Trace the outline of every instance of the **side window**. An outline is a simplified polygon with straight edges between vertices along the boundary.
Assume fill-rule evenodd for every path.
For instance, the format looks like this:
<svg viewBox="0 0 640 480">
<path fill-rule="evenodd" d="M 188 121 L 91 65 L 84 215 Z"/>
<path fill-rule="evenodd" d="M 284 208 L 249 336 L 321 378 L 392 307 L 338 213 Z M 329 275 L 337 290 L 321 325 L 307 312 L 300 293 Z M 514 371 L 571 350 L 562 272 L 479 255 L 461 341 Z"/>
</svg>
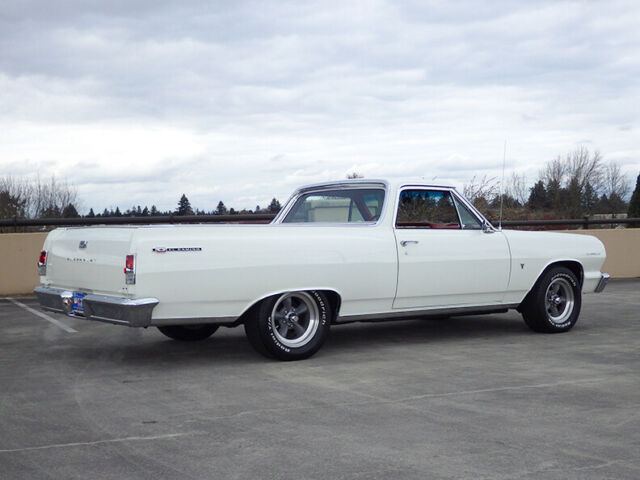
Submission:
<svg viewBox="0 0 640 480">
<path fill-rule="evenodd" d="M 446 191 L 428 190 L 403 190 L 400 195 L 396 225 L 399 228 L 421 228 L 444 229 L 460 229 L 461 226 L 455 206 L 450 192 Z"/>
<path fill-rule="evenodd" d="M 454 201 L 458 211 L 461 221 L 463 229 L 478 230 L 482 229 L 482 226 L 479 220 L 470 212 L 466 206 L 462 203 L 454 196 Z"/>
</svg>

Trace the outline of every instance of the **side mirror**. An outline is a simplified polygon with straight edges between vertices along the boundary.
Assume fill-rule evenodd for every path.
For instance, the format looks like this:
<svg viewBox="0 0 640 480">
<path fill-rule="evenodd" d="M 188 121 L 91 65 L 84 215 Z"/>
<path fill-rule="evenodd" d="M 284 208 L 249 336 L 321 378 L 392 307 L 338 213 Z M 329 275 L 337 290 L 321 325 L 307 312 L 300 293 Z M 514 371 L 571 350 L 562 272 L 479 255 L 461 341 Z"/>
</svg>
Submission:
<svg viewBox="0 0 640 480">
<path fill-rule="evenodd" d="M 494 233 L 495 231 L 494 227 L 493 227 L 489 221 L 485 219 L 483 222 L 482 227 L 483 232 L 486 233 Z"/>
</svg>

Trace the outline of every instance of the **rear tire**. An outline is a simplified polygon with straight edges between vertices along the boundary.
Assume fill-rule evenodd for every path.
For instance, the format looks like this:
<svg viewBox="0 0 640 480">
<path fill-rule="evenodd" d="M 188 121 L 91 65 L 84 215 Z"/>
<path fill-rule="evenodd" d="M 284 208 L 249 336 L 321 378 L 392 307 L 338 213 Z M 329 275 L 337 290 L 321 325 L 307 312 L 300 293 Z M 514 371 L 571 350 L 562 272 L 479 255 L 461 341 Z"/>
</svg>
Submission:
<svg viewBox="0 0 640 480">
<path fill-rule="evenodd" d="M 568 331 L 574 326 L 578 319 L 581 307 L 581 287 L 574 273 L 567 268 L 558 266 L 550 269 L 541 276 L 532 290 L 525 299 L 520 309 L 526 324 L 534 331 L 545 333 L 560 333 Z"/>
<path fill-rule="evenodd" d="M 318 351 L 328 336 L 331 320 L 330 302 L 322 292 L 312 291 L 310 292 L 289 292 L 268 298 L 261 302 L 244 324 L 246 334 L 249 341 L 256 351 L 268 357 L 286 361 L 299 360 L 308 358 Z"/>
<path fill-rule="evenodd" d="M 210 337 L 218 329 L 218 325 L 206 324 L 200 324 L 196 325 L 183 325 L 161 326 L 157 327 L 160 332 L 172 339 L 180 341 L 199 341 Z"/>
</svg>

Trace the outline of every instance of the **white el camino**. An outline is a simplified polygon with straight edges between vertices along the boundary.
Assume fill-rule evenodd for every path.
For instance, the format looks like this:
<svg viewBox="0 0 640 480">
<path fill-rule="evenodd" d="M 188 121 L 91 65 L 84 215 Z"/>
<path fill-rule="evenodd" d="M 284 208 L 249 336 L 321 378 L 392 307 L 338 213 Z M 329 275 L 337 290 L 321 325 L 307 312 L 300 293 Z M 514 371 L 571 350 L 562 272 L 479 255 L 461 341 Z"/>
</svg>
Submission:
<svg viewBox="0 0 640 480">
<path fill-rule="evenodd" d="M 452 187 L 409 182 L 357 179 L 306 186 L 295 191 L 277 217 L 269 225 L 189 225 L 58 228 L 48 235 L 38 262 L 41 284 L 34 292 L 45 310 L 131 327 L 156 326 L 164 335 L 177 340 L 200 340 L 211 336 L 219 326 L 233 327 L 243 324 L 250 343 L 260 353 L 283 360 L 304 359 L 314 354 L 326 340 L 331 325 L 360 321 L 503 312 L 517 308 L 530 328 L 539 332 L 567 332 L 577 321 L 581 306 L 581 294 L 603 291 L 609 276 L 600 271 L 606 256 L 603 244 L 596 237 L 556 233 L 497 230 Z"/>
</svg>

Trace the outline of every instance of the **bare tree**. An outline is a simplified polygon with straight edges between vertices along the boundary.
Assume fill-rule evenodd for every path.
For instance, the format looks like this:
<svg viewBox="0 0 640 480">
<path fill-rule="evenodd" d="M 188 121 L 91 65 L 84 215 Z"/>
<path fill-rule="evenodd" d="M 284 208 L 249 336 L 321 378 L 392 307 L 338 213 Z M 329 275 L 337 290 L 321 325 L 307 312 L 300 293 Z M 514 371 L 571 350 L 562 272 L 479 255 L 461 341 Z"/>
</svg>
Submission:
<svg viewBox="0 0 640 480">
<path fill-rule="evenodd" d="M 562 186 L 565 182 L 567 171 L 567 163 L 559 156 L 554 159 L 546 163 L 544 168 L 540 171 L 540 178 L 544 183 L 546 185 L 558 185 L 558 187 Z"/>
<path fill-rule="evenodd" d="M 26 215 L 26 208 L 30 194 L 30 185 L 23 181 L 15 179 L 9 175 L 5 175 L 4 177 L 0 177 L 0 216 L 5 217 L 10 217 L 14 216 L 23 217 Z"/>
<path fill-rule="evenodd" d="M 587 148 L 583 146 L 578 146 L 574 151 L 570 152 L 563 158 L 559 156 L 548 162 L 540 172 L 540 179 L 543 180 L 546 186 L 554 186 L 567 188 L 574 179 L 581 192 L 589 182 L 592 187 L 598 190 L 602 187 L 604 169 L 601 155 L 597 150 L 591 154 Z"/>
<path fill-rule="evenodd" d="M 609 198 L 616 196 L 623 201 L 626 198 L 630 191 L 630 185 L 627 177 L 622 173 L 620 165 L 614 161 L 610 161 L 604 168 L 604 178 L 602 190 L 605 195 Z"/>
<path fill-rule="evenodd" d="M 526 185 L 526 178 L 524 174 L 519 175 L 515 172 L 513 172 L 507 181 L 504 189 L 503 190 L 505 195 L 514 199 L 521 205 L 524 205 L 527 201 L 529 197 L 529 189 Z"/>
<path fill-rule="evenodd" d="M 489 177 L 485 174 L 481 179 L 474 175 L 470 181 L 463 186 L 463 195 L 472 202 L 474 202 L 479 199 L 483 199 L 489 204 L 498 194 L 498 183 L 496 177 Z"/>
<path fill-rule="evenodd" d="M 556 214 L 571 217 L 583 215 L 591 210 L 592 199 L 596 198 L 603 187 L 605 170 L 601 155 L 598 151 L 590 152 L 585 146 L 580 146 L 563 157 L 559 156 L 548 162 L 540 172 L 540 180 L 544 187 L 546 197 L 545 201 Z"/>
<path fill-rule="evenodd" d="M 77 190 L 65 180 L 60 182 L 53 175 L 48 182 L 42 182 L 38 175 L 34 181 L 23 179 L 18 180 L 10 176 L 0 177 L 0 190 L 5 192 L 19 204 L 22 205 L 21 210 L 16 214 L 32 218 L 37 218 L 43 216 L 61 216 L 63 211 L 71 205 L 76 209 L 78 208 Z"/>
<path fill-rule="evenodd" d="M 489 177 L 485 175 L 481 178 L 473 176 L 471 180 L 463 186 L 463 194 L 476 208 L 486 216 L 493 217 L 490 211 L 490 205 L 499 197 L 498 190 L 498 182 L 496 177 Z"/>
<path fill-rule="evenodd" d="M 583 191 L 588 182 L 596 191 L 602 188 L 604 176 L 603 177 L 604 169 L 601 154 L 596 150 L 592 155 L 586 147 L 582 146 L 569 153 L 566 158 L 567 172 L 567 186 L 574 178 L 581 192 Z"/>
</svg>

